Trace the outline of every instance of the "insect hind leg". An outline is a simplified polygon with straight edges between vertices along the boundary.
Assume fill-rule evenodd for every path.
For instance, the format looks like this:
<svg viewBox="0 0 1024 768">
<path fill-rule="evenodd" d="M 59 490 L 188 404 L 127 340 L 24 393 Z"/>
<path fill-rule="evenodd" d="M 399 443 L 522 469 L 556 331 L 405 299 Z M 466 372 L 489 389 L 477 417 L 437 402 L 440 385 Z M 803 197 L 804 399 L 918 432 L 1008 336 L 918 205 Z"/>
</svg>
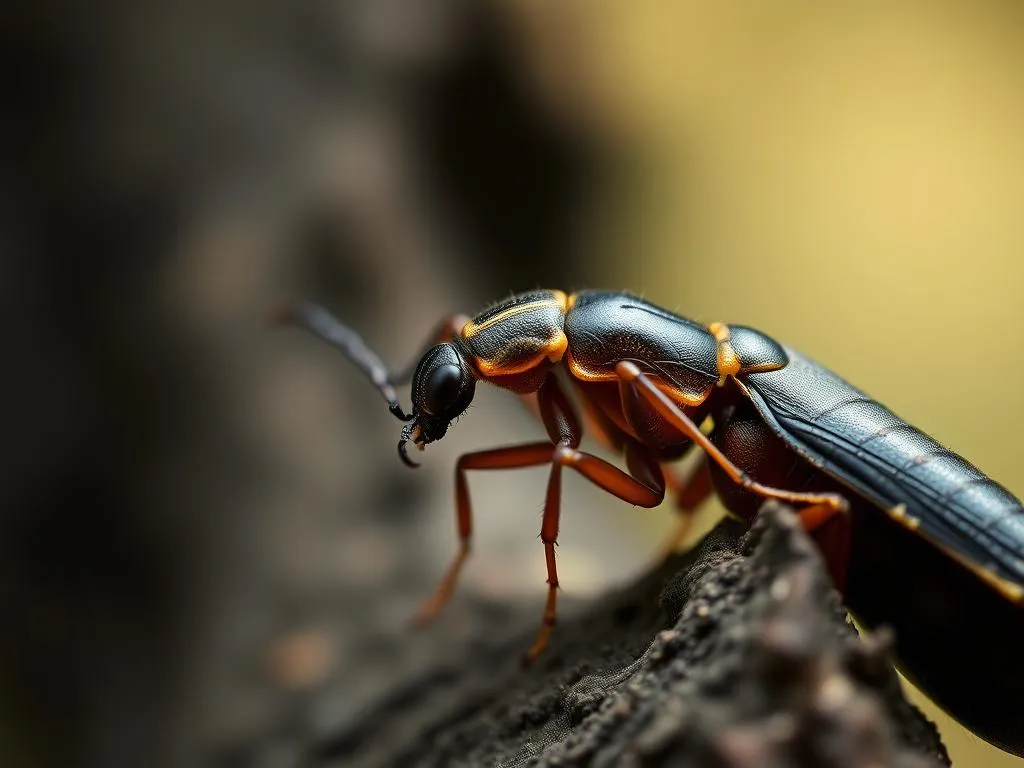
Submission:
<svg viewBox="0 0 1024 768">
<path fill-rule="evenodd" d="M 775 499 L 797 506 L 806 529 L 819 540 L 827 540 L 823 550 L 838 586 L 844 585 L 851 532 L 846 514 L 849 504 L 842 495 L 828 491 L 804 491 L 790 490 L 820 481 L 820 473 L 793 453 L 749 408 L 740 407 L 721 424 L 716 424 L 714 440 L 702 433 L 692 419 L 659 389 L 652 380 L 630 361 L 621 361 L 616 368 L 623 397 L 639 395 L 666 421 L 705 452 L 715 487 L 728 510 L 749 521 L 766 499 Z"/>
<path fill-rule="evenodd" d="M 748 475 L 777 488 L 814 489 L 813 496 L 831 482 L 823 479 L 819 471 L 788 448 L 760 418 L 753 408 L 741 405 L 718 425 L 713 436 L 715 444 Z M 845 591 L 852 532 L 851 517 L 833 503 L 821 502 L 802 503 L 794 491 L 794 498 L 781 500 L 795 504 L 803 528 L 816 542 L 824 557 L 830 575 L 839 591 Z M 714 465 L 711 469 L 712 480 L 725 506 L 740 517 L 752 519 L 764 502 L 764 497 L 739 486 L 724 472 Z"/>
</svg>

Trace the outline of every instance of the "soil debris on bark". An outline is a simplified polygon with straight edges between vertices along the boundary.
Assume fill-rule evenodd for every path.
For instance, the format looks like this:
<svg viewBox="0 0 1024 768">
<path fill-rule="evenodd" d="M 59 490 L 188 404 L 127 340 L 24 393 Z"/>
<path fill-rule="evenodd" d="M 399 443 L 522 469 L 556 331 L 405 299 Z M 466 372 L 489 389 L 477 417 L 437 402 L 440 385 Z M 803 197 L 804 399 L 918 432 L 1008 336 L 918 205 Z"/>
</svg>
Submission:
<svg viewBox="0 0 1024 768">
<path fill-rule="evenodd" d="M 817 549 L 788 507 L 768 502 L 749 532 L 736 522 L 725 520 L 694 550 L 673 557 L 629 587 L 588 604 L 568 603 L 546 652 L 534 666 L 524 669 L 520 661 L 535 629 L 536 610 L 505 612 L 478 602 L 470 607 L 478 626 L 453 643 L 442 634 L 408 633 L 406 643 L 437 643 L 436 654 L 426 653 L 417 669 L 404 671 L 383 697 L 296 748 L 302 765 L 323 767 L 414 766 L 594 766 L 796 766 L 925 768 L 950 763 L 934 725 L 904 698 L 889 655 L 893 638 L 885 630 L 860 637 L 844 612 Z"/>
</svg>

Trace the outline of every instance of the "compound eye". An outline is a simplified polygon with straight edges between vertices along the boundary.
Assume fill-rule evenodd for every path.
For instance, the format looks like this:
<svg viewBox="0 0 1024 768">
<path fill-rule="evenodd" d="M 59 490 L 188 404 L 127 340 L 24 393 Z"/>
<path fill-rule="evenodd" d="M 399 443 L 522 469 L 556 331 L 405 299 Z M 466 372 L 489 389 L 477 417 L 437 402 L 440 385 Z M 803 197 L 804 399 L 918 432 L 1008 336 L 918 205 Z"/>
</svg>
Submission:
<svg viewBox="0 0 1024 768">
<path fill-rule="evenodd" d="M 425 389 L 422 406 L 424 411 L 430 415 L 440 417 L 455 407 L 460 395 L 463 372 L 458 365 L 446 364 L 438 367 L 430 373 Z"/>
</svg>

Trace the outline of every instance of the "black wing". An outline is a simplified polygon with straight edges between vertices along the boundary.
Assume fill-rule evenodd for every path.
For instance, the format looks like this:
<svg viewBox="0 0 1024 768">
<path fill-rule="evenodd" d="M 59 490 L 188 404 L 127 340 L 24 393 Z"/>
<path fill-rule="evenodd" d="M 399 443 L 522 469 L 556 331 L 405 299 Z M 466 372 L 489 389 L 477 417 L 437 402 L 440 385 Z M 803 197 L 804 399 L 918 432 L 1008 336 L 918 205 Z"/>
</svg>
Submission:
<svg viewBox="0 0 1024 768">
<path fill-rule="evenodd" d="M 822 366 L 787 348 L 790 364 L 774 372 L 743 374 L 740 378 L 758 412 L 785 442 L 813 463 L 886 510 L 904 504 L 907 513 L 919 521 L 918 533 L 1017 584 L 1024 585 L 1024 508 L 1016 497 L 961 457 L 952 452 Z"/>
</svg>

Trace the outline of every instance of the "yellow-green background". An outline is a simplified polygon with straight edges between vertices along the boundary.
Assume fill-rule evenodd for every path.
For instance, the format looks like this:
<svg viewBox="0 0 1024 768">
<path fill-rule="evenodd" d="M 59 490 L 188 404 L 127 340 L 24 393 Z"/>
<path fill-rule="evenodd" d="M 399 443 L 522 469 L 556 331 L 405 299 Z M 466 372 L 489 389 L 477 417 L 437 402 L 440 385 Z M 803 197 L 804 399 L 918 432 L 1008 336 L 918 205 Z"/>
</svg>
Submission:
<svg viewBox="0 0 1024 768">
<path fill-rule="evenodd" d="M 975 463 L 1018 495 L 1024 494 L 1019 448 L 1024 416 L 1024 4 L 1012 2 L 677 2 L 645 0 L 551 3 L 517 0 L 523 32 L 533 47 L 533 70 L 550 100 L 571 120 L 583 120 L 620 150 L 622 171 L 587 242 L 588 274 L 602 274 L 604 286 L 627 287 L 694 318 L 752 324 L 813 355 Z M 924 702 L 958 766 L 1012 766 L 1023 762 L 992 749 Z"/>
</svg>

